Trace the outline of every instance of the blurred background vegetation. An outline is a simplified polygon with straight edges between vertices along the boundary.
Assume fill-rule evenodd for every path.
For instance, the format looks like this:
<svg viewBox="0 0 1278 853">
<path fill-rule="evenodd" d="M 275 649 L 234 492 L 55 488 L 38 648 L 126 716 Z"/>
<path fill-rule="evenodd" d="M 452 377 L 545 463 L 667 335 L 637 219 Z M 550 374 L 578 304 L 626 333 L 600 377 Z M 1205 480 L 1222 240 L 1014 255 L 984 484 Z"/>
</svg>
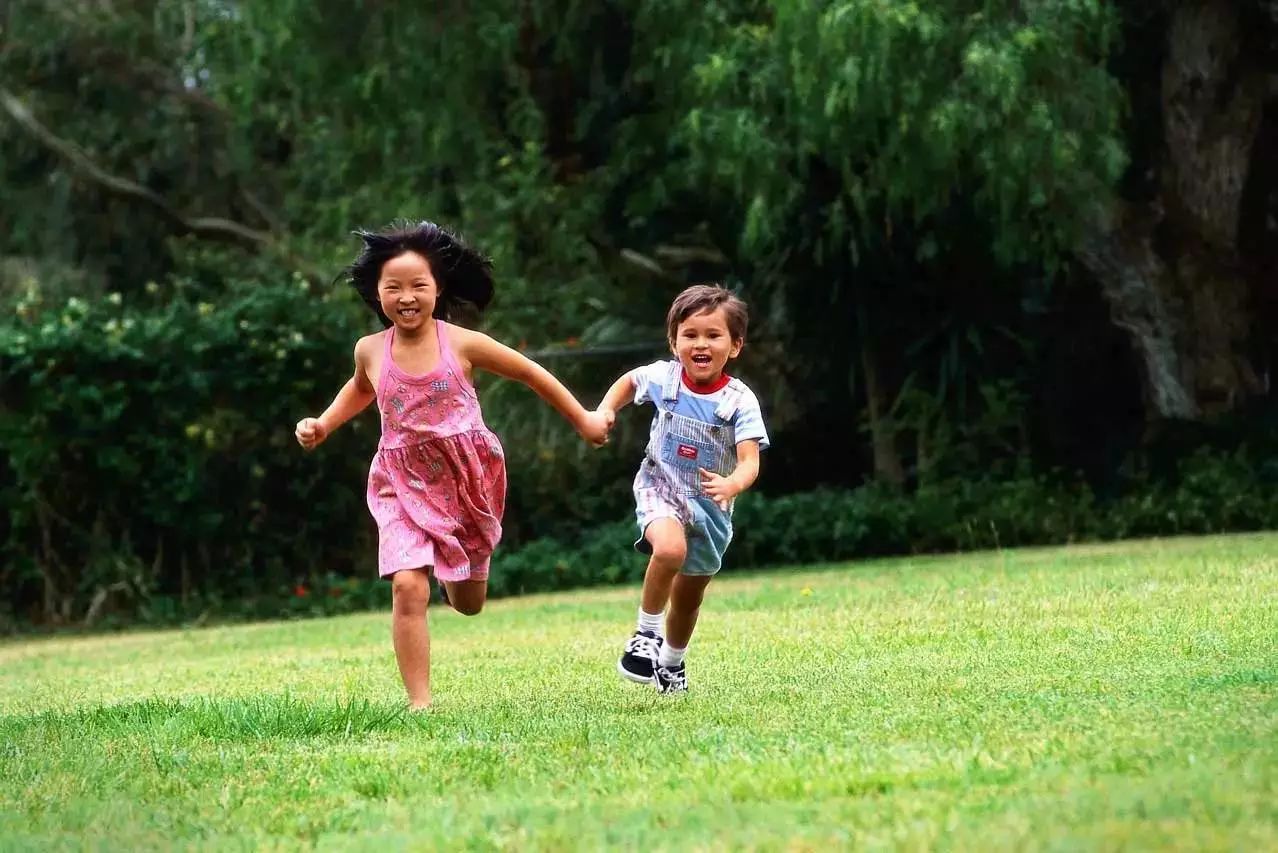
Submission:
<svg viewBox="0 0 1278 853">
<path fill-rule="evenodd" d="M 773 438 L 757 492 L 742 503 L 732 559 L 741 566 L 918 551 L 1253 528 L 1278 524 L 1278 444 L 1270 379 L 1278 289 L 1278 4 L 1267 0 L 837 0 L 810 2 L 496 0 L 407 4 L 352 0 L 67 0 L 0 3 L 0 620 L 5 629 L 325 612 L 382 603 L 363 485 L 378 433 L 370 412 L 311 457 L 295 448 L 292 424 L 323 407 L 349 373 L 353 341 L 376 324 L 334 277 L 357 248 L 350 231 L 406 216 L 452 224 L 495 259 L 499 294 L 482 327 L 541 360 L 592 406 L 619 372 L 662 355 L 664 308 L 686 282 L 720 280 L 752 303 L 751 338 L 738 369 L 763 399 Z M 495 594 L 637 578 L 643 561 L 629 552 L 630 481 L 646 432 L 646 417 L 631 411 L 608 449 L 594 453 L 522 386 L 483 381 L 485 416 L 508 447 L 511 481 L 506 540 L 494 566 Z"/>
</svg>

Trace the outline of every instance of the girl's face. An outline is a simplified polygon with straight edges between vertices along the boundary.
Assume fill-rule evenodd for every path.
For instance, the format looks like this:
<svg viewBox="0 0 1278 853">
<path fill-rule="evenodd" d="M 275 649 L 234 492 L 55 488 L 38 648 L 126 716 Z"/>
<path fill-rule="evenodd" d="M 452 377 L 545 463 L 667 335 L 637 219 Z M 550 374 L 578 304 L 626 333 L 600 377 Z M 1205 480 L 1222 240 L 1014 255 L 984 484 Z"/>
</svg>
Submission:
<svg viewBox="0 0 1278 853">
<path fill-rule="evenodd" d="M 697 384 L 709 384 L 719 380 L 729 359 L 738 357 L 744 341 L 732 339 L 723 308 L 719 307 L 711 311 L 706 311 L 690 316 L 678 324 L 672 348 L 690 379 Z"/>
<path fill-rule="evenodd" d="M 415 252 L 409 251 L 385 262 L 382 267 L 377 288 L 381 309 L 397 328 L 407 331 L 420 330 L 432 317 L 440 291 L 427 259 Z"/>
</svg>

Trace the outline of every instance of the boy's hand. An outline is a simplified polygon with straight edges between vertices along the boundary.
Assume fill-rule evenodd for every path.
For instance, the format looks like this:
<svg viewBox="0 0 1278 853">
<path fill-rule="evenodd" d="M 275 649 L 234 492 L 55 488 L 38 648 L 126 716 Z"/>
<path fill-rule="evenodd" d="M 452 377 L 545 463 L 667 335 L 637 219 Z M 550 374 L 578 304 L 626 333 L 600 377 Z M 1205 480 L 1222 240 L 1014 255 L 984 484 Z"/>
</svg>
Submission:
<svg viewBox="0 0 1278 853">
<path fill-rule="evenodd" d="M 318 418 L 305 418 L 298 422 L 295 431 L 295 436 L 300 445 L 307 450 L 312 450 L 328 437 L 328 431 Z"/>
<path fill-rule="evenodd" d="M 607 443 L 609 433 L 615 420 L 615 413 L 606 409 L 602 409 L 592 412 L 588 412 L 584 421 L 579 430 L 579 434 L 587 441 L 596 447 L 600 447 Z"/>
<path fill-rule="evenodd" d="M 698 468 L 701 479 L 702 491 L 711 498 L 720 508 L 726 512 L 731 501 L 742 491 L 732 479 L 724 477 L 704 469 Z"/>
</svg>

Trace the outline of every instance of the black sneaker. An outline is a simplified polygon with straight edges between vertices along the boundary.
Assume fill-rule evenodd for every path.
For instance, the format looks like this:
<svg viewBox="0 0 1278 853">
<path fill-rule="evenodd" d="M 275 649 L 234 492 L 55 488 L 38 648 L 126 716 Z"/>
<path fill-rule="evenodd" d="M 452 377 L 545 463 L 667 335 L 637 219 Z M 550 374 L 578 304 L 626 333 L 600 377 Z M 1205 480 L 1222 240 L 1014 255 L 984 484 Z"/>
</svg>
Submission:
<svg viewBox="0 0 1278 853">
<path fill-rule="evenodd" d="M 671 667 L 657 666 L 654 670 L 652 681 L 659 693 L 666 694 L 684 693 L 688 691 L 685 665 L 681 663 Z"/>
<path fill-rule="evenodd" d="M 624 651 L 617 664 L 618 671 L 623 678 L 639 683 L 651 683 L 653 676 L 656 662 L 663 639 L 652 631 L 636 631 L 626 643 Z"/>
</svg>

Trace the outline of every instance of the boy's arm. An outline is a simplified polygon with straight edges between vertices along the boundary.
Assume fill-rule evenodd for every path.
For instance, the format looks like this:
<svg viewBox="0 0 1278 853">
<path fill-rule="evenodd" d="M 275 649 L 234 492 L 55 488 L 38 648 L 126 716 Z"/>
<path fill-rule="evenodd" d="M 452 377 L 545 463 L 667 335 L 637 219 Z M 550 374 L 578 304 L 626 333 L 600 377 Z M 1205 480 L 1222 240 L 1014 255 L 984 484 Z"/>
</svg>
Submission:
<svg viewBox="0 0 1278 853">
<path fill-rule="evenodd" d="M 632 371 L 628 371 L 616 380 L 605 394 L 596 410 L 598 412 L 610 414 L 615 418 L 617 412 L 633 400 L 636 386 Z"/>
<path fill-rule="evenodd" d="M 295 432 L 296 439 L 305 449 L 310 450 L 327 439 L 331 432 L 362 411 L 373 402 L 377 392 L 368 377 L 366 369 L 367 340 L 362 338 L 355 348 L 355 368 L 353 376 L 344 384 L 330 404 L 318 418 L 305 418 L 298 423 Z"/>
<path fill-rule="evenodd" d="M 758 440 L 748 439 L 736 444 L 738 464 L 731 475 L 724 477 L 704 469 L 699 469 L 702 481 L 702 490 L 722 508 L 726 510 L 730 501 L 753 485 L 759 473 L 760 445 Z"/>
<path fill-rule="evenodd" d="M 605 443 L 613 421 L 602 413 L 587 411 L 567 388 L 547 370 L 527 357 L 484 334 L 467 330 L 460 334 L 452 332 L 463 348 L 462 354 L 472 366 L 521 383 L 529 387 L 561 414 L 583 438 L 598 447 Z"/>
</svg>

